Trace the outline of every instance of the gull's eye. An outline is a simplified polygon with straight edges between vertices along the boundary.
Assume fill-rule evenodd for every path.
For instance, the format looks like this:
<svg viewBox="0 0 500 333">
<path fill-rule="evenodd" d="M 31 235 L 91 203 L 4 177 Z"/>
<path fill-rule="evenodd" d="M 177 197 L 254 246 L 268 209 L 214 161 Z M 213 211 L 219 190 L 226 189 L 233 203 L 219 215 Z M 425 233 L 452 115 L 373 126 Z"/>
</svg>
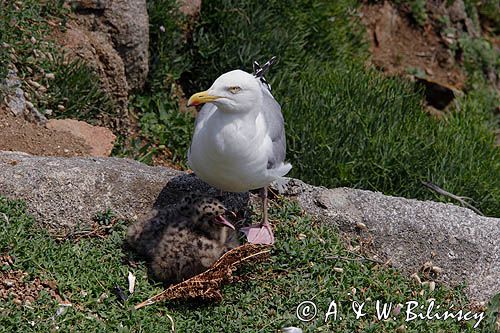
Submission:
<svg viewBox="0 0 500 333">
<path fill-rule="evenodd" d="M 241 91 L 241 88 L 238 86 L 232 86 L 227 89 L 233 94 L 235 94 Z"/>
</svg>

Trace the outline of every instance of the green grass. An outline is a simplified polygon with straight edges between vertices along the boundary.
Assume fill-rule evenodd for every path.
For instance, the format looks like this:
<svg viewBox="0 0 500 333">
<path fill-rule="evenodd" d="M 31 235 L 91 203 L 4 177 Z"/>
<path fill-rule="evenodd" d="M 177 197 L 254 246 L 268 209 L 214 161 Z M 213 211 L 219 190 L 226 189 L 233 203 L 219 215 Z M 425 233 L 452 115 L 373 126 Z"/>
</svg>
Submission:
<svg viewBox="0 0 500 333">
<path fill-rule="evenodd" d="M 395 78 L 388 78 L 364 66 L 368 53 L 355 15 L 357 2 L 346 0 L 329 3 L 318 1 L 302 1 L 293 3 L 236 1 L 203 1 L 201 19 L 193 35 L 192 67 L 185 77 L 185 89 L 190 93 L 207 88 L 216 77 L 229 69 L 242 68 L 249 70 L 253 60 L 262 61 L 277 54 L 279 62 L 268 75 L 274 95 L 281 104 L 285 116 L 288 145 L 288 157 L 294 167 L 290 175 L 311 183 L 328 187 L 345 186 L 381 191 L 386 194 L 424 199 L 448 200 L 443 197 L 438 197 L 422 186 L 421 180 L 431 181 L 454 194 L 472 197 L 479 208 L 487 215 L 500 215 L 500 162 L 499 149 L 493 146 L 492 111 L 495 106 L 495 96 L 484 96 L 478 91 L 471 92 L 469 96 L 457 100 L 459 108 L 445 121 L 437 121 L 426 116 L 423 111 L 421 94 L 411 84 Z"/>
<path fill-rule="evenodd" d="M 301 213 L 297 205 L 286 201 L 280 201 L 272 205 L 271 216 L 278 226 L 277 242 L 269 262 L 245 268 L 241 274 L 248 274 L 252 278 L 223 288 L 224 300 L 219 304 L 167 303 L 152 305 L 137 311 L 131 309 L 134 305 L 160 291 L 160 286 L 149 283 L 144 265 L 130 266 L 127 262 L 132 256 L 122 248 L 126 226 L 123 221 L 117 224 L 106 239 L 83 239 L 76 243 L 69 241 L 55 242 L 45 230 L 41 230 L 25 212 L 25 205 L 21 202 L 0 198 L 0 253 L 9 253 L 15 260 L 14 266 L 7 269 L 19 269 L 28 272 L 31 279 L 37 277 L 55 280 L 60 294 L 73 304 L 62 315 L 55 316 L 58 306 L 46 293 L 31 306 L 16 306 L 12 300 L 0 300 L 0 332 L 45 332 L 54 330 L 84 332 L 141 332 L 168 331 L 170 322 L 166 314 L 172 315 L 178 332 L 273 332 L 284 326 L 299 326 L 306 331 L 371 332 L 391 332 L 404 323 L 404 311 L 395 320 L 379 321 L 373 317 L 375 300 L 397 304 L 413 300 L 423 303 L 432 296 L 438 304 L 447 307 L 452 304 L 454 309 L 467 309 L 467 302 L 459 288 L 452 290 L 439 286 L 432 292 L 403 277 L 395 271 L 367 261 L 360 261 L 343 247 L 336 231 L 332 226 L 319 225 Z M 433 321 L 415 320 L 407 323 L 407 332 L 477 332 L 472 327 L 475 322 Z M 308 323 L 301 323 L 294 315 L 297 305 L 306 300 L 313 300 L 318 306 L 318 318 Z M 111 291 L 116 284 L 127 290 L 126 278 L 129 271 L 137 277 L 136 291 L 122 306 Z M 324 316 L 332 299 L 338 302 L 343 320 L 323 322 Z M 365 310 L 369 315 L 356 320 L 350 308 L 352 301 L 366 302 Z M 100 215 L 103 222 L 112 217 L 109 211 Z M 489 328 L 481 325 L 482 332 L 493 332 Z M 333 271 L 334 267 L 344 269 L 341 273 Z M 104 292 L 110 296 L 99 301 Z M 340 259 L 336 256 L 353 259 Z"/>
<path fill-rule="evenodd" d="M 40 112 L 44 113 L 48 109 L 53 111 L 53 117 L 72 118 L 94 122 L 106 115 L 115 115 L 115 106 L 111 98 L 101 89 L 97 74 L 81 61 L 68 61 L 64 55 L 64 50 L 49 38 L 57 28 L 63 30 L 68 12 L 63 0 L 51 1 L 37 1 L 33 0 L 15 1 L 8 1 L 2 0 L 0 8 L 0 41 L 9 46 L 0 48 L 0 78 L 5 77 L 8 67 L 14 65 L 23 83 L 22 89 L 30 95 L 29 99 Z M 45 92 L 38 91 L 28 84 L 26 80 L 32 80 L 47 88 Z M 51 27 L 47 21 L 60 23 L 62 27 Z M 46 74 L 53 74 L 55 79 L 47 78 Z M 0 89 L 0 95 L 6 93 Z M 59 106 L 65 107 L 61 112 Z"/>
<path fill-rule="evenodd" d="M 189 24 L 185 17 L 179 12 L 175 0 L 147 1 L 150 24 L 150 69 L 146 85 L 143 91 L 130 98 L 130 108 L 137 116 L 140 132 L 138 136 L 134 138 L 121 137 L 113 152 L 114 156 L 131 157 L 145 163 L 152 163 L 152 158 L 156 155 L 167 156 L 170 161 L 186 169 L 186 154 L 192 135 L 194 119 L 191 114 L 179 112 L 179 87 L 177 83 L 180 79 L 182 74 L 190 69 L 190 59 L 188 53 L 189 46 L 183 31 L 184 27 Z"/>
</svg>

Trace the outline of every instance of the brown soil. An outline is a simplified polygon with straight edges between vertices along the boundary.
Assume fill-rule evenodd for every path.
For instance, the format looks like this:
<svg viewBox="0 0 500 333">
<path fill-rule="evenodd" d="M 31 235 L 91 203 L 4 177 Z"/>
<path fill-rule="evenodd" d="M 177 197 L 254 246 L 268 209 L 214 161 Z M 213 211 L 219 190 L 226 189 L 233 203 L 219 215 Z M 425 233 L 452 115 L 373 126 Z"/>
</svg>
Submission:
<svg viewBox="0 0 500 333">
<path fill-rule="evenodd" d="M 31 154 L 45 156 L 62 156 L 66 157 L 90 155 L 91 148 L 84 143 L 83 140 L 74 136 L 69 133 L 47 129 L 46 127 L 29 122 L 22 117 L 17 117 L 0 105 L 0 150 L 9 151 L 19 151 Z"/>
<path fill-rule="evenodd" d="M 466 78 L 459 65 L 439 34 L 438 28 L 429 23 L 422 27 L 418 27 L 412 23 L 407 15 L 393 6 L 390 2 L 386 1 L 382 3 L 370 4 L 364 4 L 361 8 L 362 21 L 366 27 L 370 38 L 370 48 L 372 55 L 372 63 L 389 75 L 408 75 L 408 71 L 412 69 L 420 69 L 424 71 L 427 79 L 448 86 L 460 89 L 462 88 Z"/>
<path fill-rule="evenodd" d="M 12 298 L 14 303 L 20 306 L 24 304 L 27 305 L 34 303 L 38 298 L 41 291 L 43 290 L 53 297 L 60 304 L 67 304 L 57 292 L 57 285 L 55 281 L 42 281 L 40 278 L 36 277 L 34 279 L 30 280 L 27 273 L 19 270 L 11 270 L 0 272 L 0 299 L 7 299 Z M 0 255 L 0 264 L 4 267 L 10 267 L 13 263 L 13 259 L 8 255 Z"/>
</svg>

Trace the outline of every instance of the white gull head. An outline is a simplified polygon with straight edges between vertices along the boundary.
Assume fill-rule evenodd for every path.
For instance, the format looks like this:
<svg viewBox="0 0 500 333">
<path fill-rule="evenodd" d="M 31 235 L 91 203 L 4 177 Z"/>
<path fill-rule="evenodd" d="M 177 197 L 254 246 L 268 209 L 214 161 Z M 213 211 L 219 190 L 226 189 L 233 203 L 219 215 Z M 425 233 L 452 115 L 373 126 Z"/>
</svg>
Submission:
<svg viewBox="0 0 500 333">
<path fill-rule="evenodd" d="M 197 105 L 203 103 L 211 103 L 217 106 L 218 109 L 224 112 L 246 113 L 254 110 L 256 106 L 260 105 L 262 100 L 262 94 L 261 85 L 258 79 L 253 75 L 241 70 L 235 70 L 225 73 L 218 77 L 209 89 L 203 92 L 193 95 L 189 100 L 188 105 Z"/>
</svg>

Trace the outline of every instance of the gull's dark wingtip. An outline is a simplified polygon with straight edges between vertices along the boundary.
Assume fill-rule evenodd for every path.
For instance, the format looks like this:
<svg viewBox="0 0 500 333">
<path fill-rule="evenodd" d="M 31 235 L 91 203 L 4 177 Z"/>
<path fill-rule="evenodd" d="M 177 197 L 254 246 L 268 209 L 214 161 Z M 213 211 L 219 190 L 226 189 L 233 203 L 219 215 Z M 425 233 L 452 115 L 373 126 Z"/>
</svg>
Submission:
<svg viewBox="0 0 500 333">
<path fill-rule="evenodd" d="M 274 56 L 263 65 L 261 67 L 260 64 L 256 61 L 254 61 L 253 66 L 253 74 L 255 77 L 260 79 L 262 83 L 263 83 L 267 86 L 270 91 L 272 89 L 264 77 L 264 75 L 277 60 L 277 56 Z"/>
<path fill-rule="evenodd" d="M 264 75 L 277 60 L 277 58 L 278 57 L 274 56 L 263 65 L 261 67 L 257 61 L 254 61 L 253 66 L 254 76 L 258 78 L 262 78 Z"/>
</svg>

